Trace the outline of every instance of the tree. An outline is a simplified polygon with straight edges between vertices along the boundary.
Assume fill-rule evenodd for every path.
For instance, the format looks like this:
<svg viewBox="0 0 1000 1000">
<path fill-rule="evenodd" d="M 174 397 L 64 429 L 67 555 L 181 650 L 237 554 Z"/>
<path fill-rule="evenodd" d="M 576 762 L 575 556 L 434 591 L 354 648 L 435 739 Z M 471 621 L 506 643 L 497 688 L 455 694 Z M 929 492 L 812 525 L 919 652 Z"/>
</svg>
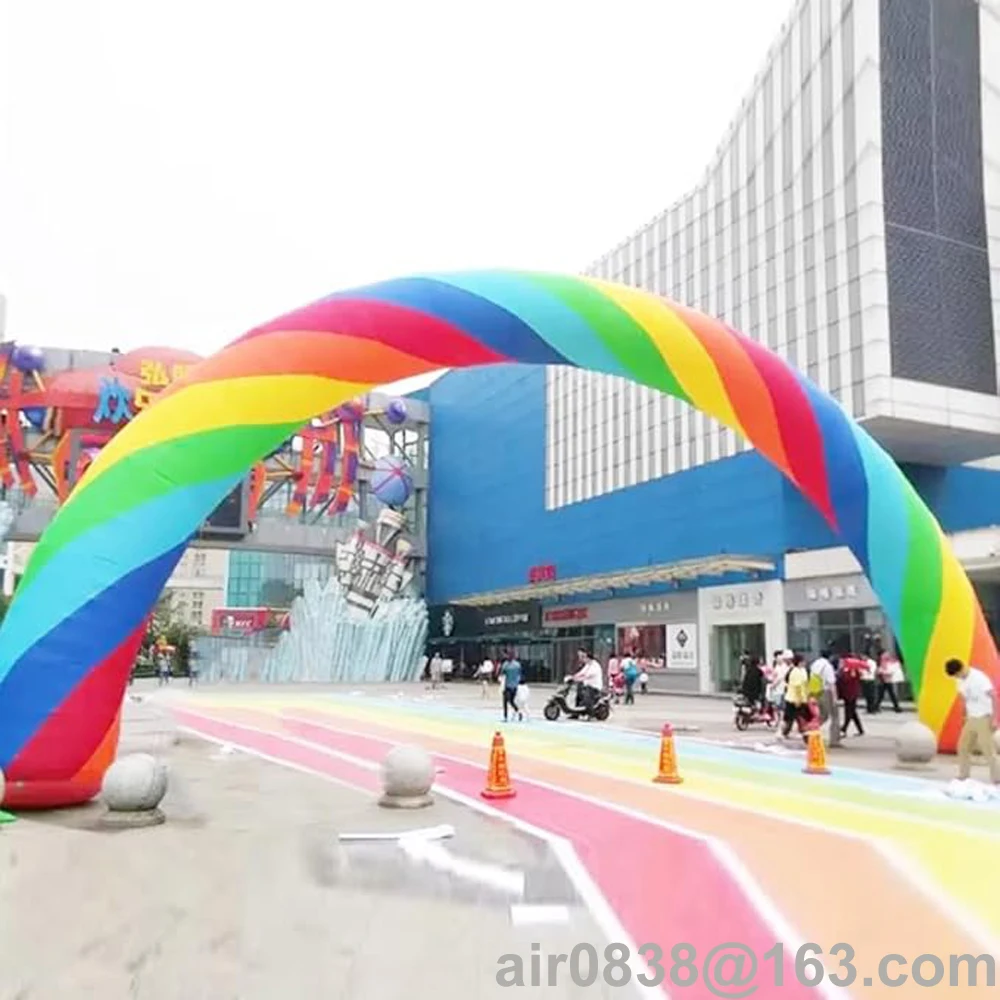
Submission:
<svg viewBox="0 0 1000 1000">
<path fill-rule="evenodd" d="M 148 667 L 153 667 L 151 648 L 161 637 L 175 649 L 174 666 L 182 675 L 188 673 L 192 639 L 198 634 L 198 630 L 179 615 L 175 606 L 175 595 L 167 589 L 161 595 L 147 623 L 147 627 L 140 649 L 139 659 Z"/>
</svg>

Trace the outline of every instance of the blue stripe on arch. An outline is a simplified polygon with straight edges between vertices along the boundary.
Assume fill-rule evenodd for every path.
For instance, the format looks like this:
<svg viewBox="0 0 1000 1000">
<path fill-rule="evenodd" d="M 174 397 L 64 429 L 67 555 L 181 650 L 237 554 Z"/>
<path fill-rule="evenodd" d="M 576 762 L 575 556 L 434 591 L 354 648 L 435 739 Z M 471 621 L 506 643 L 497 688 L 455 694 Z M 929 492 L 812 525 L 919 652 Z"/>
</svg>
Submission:
<svg viewBox="0 0 1000 1000">
<path fill-rule="evenodd" d="M 614 354 L 581 315 L 540 285 L 526 280 L 520 275 L 500 270 L 433 275 L 434 280 L 450 284 L 494 302 L 529 326 L 570 364 L 587 370 L 625 377 L 634 382 L 634 376 Z"/>
<path fill-rule="evenodd" d="M 0 695 L 4 678 L 16 663 L 35 643 L 44 644 L 46 635 L 66 616 L 85 606 L 96 595 L 104 592 L 119 578 L 180 544 L 185 545 L 205 517 L 243 476 L 236 474 L 217 480 L 181 487 L 122 513 L 110 521 L 99 524 L 72 540 L 57 552 L 15 599 L 4 622 L 3 644 L 0 648 Z M 114 649 L 128 633 L 105 620 L 93 626 L 99 631 L 114 633 Z M 87 636 L 82 635 L 80 654 L 86 646 Z"/>
<path fill-rule="evenodd" d="M 837 523 L 837 531 L 859 561 L 865 574 L 869 576 L 868 479 L 851 425 L 851 419 L 836 400 L 829 396 L 801 374 L 796 373 L 800 384 L 807 397 L 815 416 L 823 444 L 828 491 Z"/>
<path fill-rule="evenodd" d="M 869 569 L 867 576 L 891 623 L 898 628 L 902 618 L 903 598 L 910 544 L 907 493 L 908 484 L 897 464 L 870 436 L 860 425 L 852 424 L 851 429 L 864 465 L 868 486 Z"/>
<path fill-rule="evenodd" d="M 536 333 L 531 326 L 506 309 L 492 301 L 447 281 L 427 276 L 391 280 L 351 290 L 349 297 L 355 300 L 372 299 L 429 314 L 460 329 L 476 340 L 512 361 L 544 365 L 563 365 L 571 363 Z"/>
<path fill-rule="evenodd" d="M 0 685 L 0 770 L 7 768 L 38 731 L 56 707 L 62 704 L 88 673 L 117 649 L 123 638 L 138 628 L 158 597 L 163 586 L 187 545 L 187 538 L 182 543 L 124 576 L 64 619 L 16 662 Z"/>
</svg>

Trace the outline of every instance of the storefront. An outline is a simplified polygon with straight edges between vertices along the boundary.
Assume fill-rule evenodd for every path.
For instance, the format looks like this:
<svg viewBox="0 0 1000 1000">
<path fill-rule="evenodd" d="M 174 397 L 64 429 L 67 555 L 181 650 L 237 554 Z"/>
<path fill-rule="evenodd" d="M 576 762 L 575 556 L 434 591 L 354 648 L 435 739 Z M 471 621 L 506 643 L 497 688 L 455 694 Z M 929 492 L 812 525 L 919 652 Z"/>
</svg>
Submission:
<svg viewBox="0 0 1000 1000">
<path fill-rule="evenodd" d="M 541 606 L 536 601 L 523 601 L 490 606 L 438 605 L 428 608 L 429 619 L 428 646 L 443 657 L 453 660 L 455 677 L 470 676 L 486 656 L 497 662 L 509 650 L 521 662 L 527 682 L 548 679 L 551 640 L 543 634 Z"/>
<path fill-rule="evenodd" d="M 861 573 L 786 581 L 784 592 L 789 647 L 812 658 L 824 649 L 830 649 L 842 655 L 849 652 L 869 655 L 891 647 L 891 633 L 877 598 L 866 578 Z"/>
<path fill-rule="evenodd" d="M 699 691 L 731 691 L 736 689 L 740 680 L 740 656 L 745 653 L 762 658 L 768 658 L 771 651 L 786 646 L 786 625 L 782 582 L 778 580 L 704 588 L 698 591 L 699 644 L 708 654 L 699 659 Z"/>
<path fill-rule="evenodd" d="M 615 599 L 584 605 L 556 605 L 543 609 L 543 626 L 552 637 L 553 676 L 561 676 L 574 668 L 577 649 L 582 647 L 590 650 L 605 664 L 614 651 L 632 651 L 649 675 L 651 690 L 694 692 L 698 690 L 699 662 L 698 599 L 695 591 L 675 591 L 657 596 Z"/>
</svg>

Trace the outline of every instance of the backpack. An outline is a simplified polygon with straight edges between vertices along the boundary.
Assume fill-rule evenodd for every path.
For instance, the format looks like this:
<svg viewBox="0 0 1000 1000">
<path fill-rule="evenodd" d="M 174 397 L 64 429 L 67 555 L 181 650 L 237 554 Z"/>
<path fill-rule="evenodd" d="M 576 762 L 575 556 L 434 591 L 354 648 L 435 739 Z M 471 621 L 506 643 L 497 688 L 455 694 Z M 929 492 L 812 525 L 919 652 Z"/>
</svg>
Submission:
<svg viewBox="0 0 1000 1000">
<path fill-rule="evenodd" d="M 630 658 L 625 661 L 624 674 L 627 683 L 634 683 L 638 676 L 638 670 L 634 661 Z"/>
<path fill-rule="evenodd" d="M 810 672 L 807 684 L 807 692 L 812 697 L 817 697 L 823 694 L 824 688 L 823 680 L 819 673 Z"/>
</svg>

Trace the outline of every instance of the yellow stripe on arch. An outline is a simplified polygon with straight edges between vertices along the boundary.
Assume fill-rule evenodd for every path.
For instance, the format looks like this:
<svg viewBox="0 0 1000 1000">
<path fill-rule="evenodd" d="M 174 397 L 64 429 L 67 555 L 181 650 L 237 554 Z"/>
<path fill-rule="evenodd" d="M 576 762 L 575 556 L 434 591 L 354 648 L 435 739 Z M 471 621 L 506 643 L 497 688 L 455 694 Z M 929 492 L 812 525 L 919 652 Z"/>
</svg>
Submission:
<svg viewBox="0 0 1000 1000">
<path fill-rule="evenodd" d="M 746 437 L 746 433 L 736 415 L 712 357 L 692 330 L 679 318 L 665 301 L 648 293 L 587 277 L 586 282 L 598 288 L 647 332 L 675 376 L 695 406 Z"/>
<path fill-rule="evenodd" d="M 156 400 L 110 440 L 98 454 L 77 488 L 66 501 L 68 505 L 113 465 L 146 448 L 207 431 L 249 424 L 263 425 L 301 422 L 303 426 L 314 416 L 370 390 L 373 384 L 349 382 L 312 375 L 282 375 L 253 376 L 184 385 L 162 399 Z"/>
<path fill-rule="evenodd" d="M 918 702 L 918 711 L 922 721 L 939 733 L 943 727 L 957 695 L 954 680 L 945 674 L 944 665 L 948 659 L 956 657 L 968 663 L 974 638 L 976 600 L 972 586 L 943 532 L 939 528 L 938 534 L 942 551 L 941 609 L 950 609 L 947 615 L 940 613 L 929 641 L 924 660 L 924 668 Z"/>
</svg>

